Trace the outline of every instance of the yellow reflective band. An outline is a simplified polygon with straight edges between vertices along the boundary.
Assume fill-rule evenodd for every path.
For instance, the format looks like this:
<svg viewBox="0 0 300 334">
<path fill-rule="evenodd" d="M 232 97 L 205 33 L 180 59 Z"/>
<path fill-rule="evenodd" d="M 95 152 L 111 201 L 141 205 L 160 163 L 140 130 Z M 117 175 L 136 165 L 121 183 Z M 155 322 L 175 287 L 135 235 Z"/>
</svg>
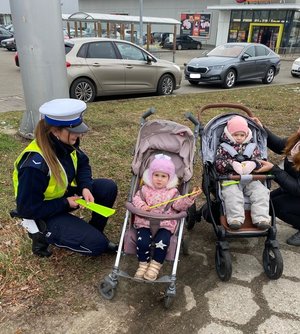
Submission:
<svg viewBox="0 0 300 334">
<path fill-rule="evenodd" d="M 235 184 L 239 184 L 239 181 L 233 181 L 235 180 L 231 181 L 224 181 L 222 182 L 222 186 L 227 186 Z"/>
</svg>

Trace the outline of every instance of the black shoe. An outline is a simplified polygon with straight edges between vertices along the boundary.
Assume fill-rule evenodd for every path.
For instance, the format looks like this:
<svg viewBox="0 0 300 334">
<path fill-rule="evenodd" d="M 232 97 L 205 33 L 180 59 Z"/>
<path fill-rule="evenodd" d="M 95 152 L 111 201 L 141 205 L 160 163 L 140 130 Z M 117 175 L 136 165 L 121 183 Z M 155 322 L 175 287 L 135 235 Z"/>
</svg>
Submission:
<svg viewBox="0 0 300 334">
<path fill-rule="evenodd" d="M 33 234 L 32 233 L 28 233 L 29 236 L 32 240 L 32 253 L 40 257 L 50 257 L 52 254 L 52 252 L 48 249 L 49 245 L 46 241 L 43 233 L 38 232 Z"/>
<path fill-rule="evenodd" d="M 119 244 L 114 243 L 110 241 L 108 242 L 108 246 L 106 252 L 106 253 L 113 254 L 117 252 L 118 250 L 118 248 Z"/>
<path fill-rule="evenodd" d="M 288 238 L 286 242 L 287 242 L 287 244 L 295 246 L 300 246 L 300 231 L 296 232 L 295 234 Z"/>
</svg>

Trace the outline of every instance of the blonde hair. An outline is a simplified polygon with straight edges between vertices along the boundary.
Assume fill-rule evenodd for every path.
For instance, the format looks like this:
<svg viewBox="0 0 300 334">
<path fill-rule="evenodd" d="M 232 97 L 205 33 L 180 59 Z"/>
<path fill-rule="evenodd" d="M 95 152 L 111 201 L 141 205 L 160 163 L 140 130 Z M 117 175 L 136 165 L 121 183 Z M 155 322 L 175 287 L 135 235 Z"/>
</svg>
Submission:
<svg viewBox="0 0 300 334">
<path fill-rule="evenodd" d="M 286 155 L 290 155 L 292 149 L 295 145 L 300 139 L 300 136 L 297 134 L 299 133 L 295 133 L 289 137 L 286 144 L 285 148 L 283 152 Z M 295 170 L 299 172 L 300 170 L 300 152 L 299 152 L 293 156 L 293 166 Z"/>
<path fill-rule="evenodd" d="M 47 124 L 43 118 L 38 123 L 35 129 L 35 136 L 37 143 L 41 150 L 44 158 L 50 170 L 57 182 L 61 185 L 63 184 L 60 165 L 56 154 L 51 143 L 50 135 L 53 129 L 56 128 Z"/>
</svg>

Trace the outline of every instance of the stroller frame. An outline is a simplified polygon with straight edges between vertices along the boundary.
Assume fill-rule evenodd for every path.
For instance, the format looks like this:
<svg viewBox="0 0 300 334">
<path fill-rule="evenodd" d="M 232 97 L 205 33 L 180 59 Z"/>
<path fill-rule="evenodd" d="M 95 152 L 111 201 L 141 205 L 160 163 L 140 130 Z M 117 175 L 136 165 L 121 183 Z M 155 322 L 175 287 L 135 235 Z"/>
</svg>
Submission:
<svg viewBox="0 0 300 334">
<path fill-rule="evenodd" d="M 118 249 L 112 272 L 103 278 L 105 279 L 99 284 L 99 292 L 103 298 L 110 300 L 114 297 L 115 291 L 117 287 L 119 277 L 130 279 L 138 282 L 155 284 L 156 283 L 168 283 L 163 299 L 165 308 L 170 308 L 176 294 L 176 276 L 181 246 L 182 243 L 183 254 L 186 255 L 188 254 L 187 244 L 184 244 L 183 235 L 183 230 L 188 212 L 181 212 L 175 215 L 153 214 L 148 213 L 148 215 L 141 210 L 136 208 L 131 204 L 132 198 L 140 183 L 140 171 L 134 170 L 134 165 L 132 165 L 133 173 L 128 200 L 126 204 L 126 212 L 121 232 Z M 123 248 L 127 231 L 132 227 L 130 223 L 132 219 L 132 214 L 136 214 L 137 213 L 141 216 L 154 218 L 159 220 L 170 219 L 175 219 L 178 221 L 177 228 L 175 232 L 177 239 L 173 264 L 171 274 L 162 276 L 154 281 L 141 280 L 137 280 L 126 272 L 120 269 L 121 256 L 124 255 Z M 185 115 L 195 126 L 194 134 L 189 128 L 184 127 L 190 131 L 190 136 L 193 136 L 193 152 L 190 153 L 192 162 L 194 164 L 194 157 L 197 135 L 199 132 L 199 122 L 190 112 Z M 146 119 L 155 112 L 155 108 L 150 108 L 147 112 L 142 115 L 140 123 L 141 129 L 146 123 Z M 181 187 L 181 193 L 187 193 L 188 189 L 188 182 L 192 176 L 192 172 L 185 181 L 184 177 Z M 181 125 L 170 121 L 168 122 L 177 125 Z M 170 152 L 161 150 L 167 154 Z M 160 152 L 157 149 L 155 153 Z"/>
<path fill-rule="evenodd" d="M 249 118 L 255 116 L 250 109 L 240 104 L 226 103 L 207 104 L 200 108 L 198 114 L 198 118 L 200 125 L 200 154 L 202 154 L 203 165 L 202 182 L 203 191 L 206 198 L 206 203 L 197 211 L 195 206 L 190 208 L 187 223 L 187 228 L 192 229 L 196 221 L 200 221 L 204 213 L 206 220 L 212 223 L 213 228 L 217 238 L 215 256 L 215 263 L 217 274 L 222 281 L 227 281 L 231 278 L 232 272 L 232 265 L 231 256 L 229 250 L 229 243 L 227 238 L 239 238 L 244 237 L 248 238 L 255 237 L 266 237 L 265 245 L 263 253 L 263 267 L 267 277 L 274 280 L 281 277 L 283 270 L 283 260 L 279 248 L 279 244 L 276 238 L 277 229 L 276 228 L 276 219 L 274 209 L 270 199 L 271 226 L 267 231 L 259 230 L 251 224 L 250 209 L 245 209 L 245 223 L 246 227 L 234 231 L 229 229 L 227 223 L 222 202 L 220 180 L 242 180 L 243 176 L 235 175 L 219 176 L 215 168 L 213 158 L 214 152 L 207 152 L 211 156 L 204 160 L 203 151 L 208 148 L 203 147 L 205 132 L 213 123 L 216 120 L 221 120 L 225 124 L 228 119 L 235 115 L 240 115 L 246 118 L 249 124 L 253 128 L 257 128 L 257 131 L 265 131 Z M 204 127 L 201 123 L 201 116 L 204 111 L 213 108 L 225 108 L 236 109 L 245 112 L 248 117 L 239 113 L 225 113 L 215 117 Z M 252 180 L 260 180 L 270 188 L 271 179 L 273 179 L 272 175 L 259 174 L 250 176 Z M 266 135 L 265 136 L 265 151 L 262 151 L 264 158 L 267 158 Z"/>
</svg>

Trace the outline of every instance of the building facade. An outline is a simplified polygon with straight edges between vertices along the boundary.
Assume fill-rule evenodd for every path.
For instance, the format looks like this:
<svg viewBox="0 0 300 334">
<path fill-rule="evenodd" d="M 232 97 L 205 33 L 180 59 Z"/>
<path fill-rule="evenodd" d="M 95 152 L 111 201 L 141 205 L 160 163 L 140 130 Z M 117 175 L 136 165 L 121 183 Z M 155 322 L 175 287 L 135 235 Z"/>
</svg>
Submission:
<svg viewBox="0 0 300 334">
<path fill-rule="evenodd" d="M 300 47 L 300 0 L 196 0 L 185 1 L 179 0 L 154 0 L 150 1 L 143 1 L 142 12 L 144 16 L 165 17 L 169 17 L 181 21 L 180 33 L 197 36 L 205 43 L 214 45 L 218 45 L 225 42 L 238 41 L 245 41 L 262 43 L 278 51 L 282 48 L 293 47 Z M 139 0 L 79 0 L 79 10 L 84 12 L 93 13 L 101 13 L 131 15 L 140 15 L 141 9 Z M 154 26 L 151 31 L 164 31 L 169 32 L 166 27 Z"/>
<path fill-rule="evenodd" d="M 12 23 L 12 18 L 9 0 L 1 0 L 0 3 L 0 24 L 7 25 Z M 78 11 L 79 7 L 78 4 L 78 0 L 60 0 L 61 5 L 62 13 L 67 14 L 71 14 L 77 11 Z"/>
</svg>

